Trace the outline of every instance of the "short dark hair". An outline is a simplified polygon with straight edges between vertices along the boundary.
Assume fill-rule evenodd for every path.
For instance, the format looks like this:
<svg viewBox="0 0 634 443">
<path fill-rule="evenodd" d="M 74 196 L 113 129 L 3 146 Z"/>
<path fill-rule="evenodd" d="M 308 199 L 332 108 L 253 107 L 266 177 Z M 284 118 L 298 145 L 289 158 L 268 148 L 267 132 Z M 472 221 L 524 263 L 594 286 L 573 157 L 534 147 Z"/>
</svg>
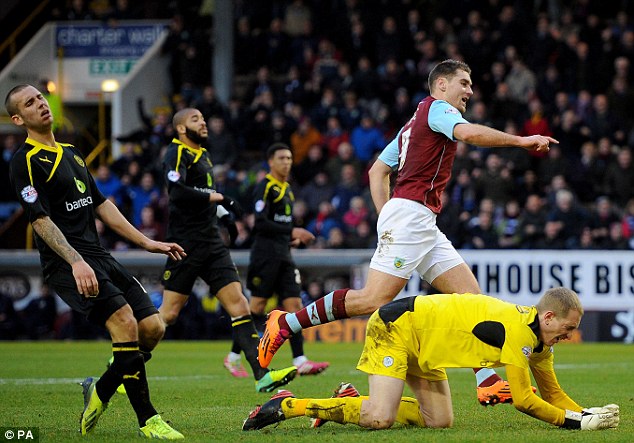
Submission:
<svg viewBox="0 0 634 443">
<path fill-rule="evenodd" d="M 28 87 L 32 85 L 26 84 L 20 84 L 13 87 L 7 94 L 5 98 L 5 107 L 10 117 L 18 113 L 18 109 L 16 103 L 12 99 L 15 94 Z"/>
<path fill-rule="evenodd" d="M 455 75 L 457 71 L 461 70 L 471 74 L 471 68 L 465 63 L 461 61 L 452 59 L 448 59 L 441 62 L 435 66 L 429 74 L 428 83 L 429 89 L 431 93 L 432 87 L 436 80 L 441 77 L 445 77 L 449 78 Z"/>
<path fill-rule="evenodd" d="M 278 142 L 271 145 L 267 148 L 266 155 L 267 160 L 268 160 L 274 157 L 275 153 L 280 150 L 288 150 L 292 152 L 291 148 L 287 145 L 283 143 Z"/>
</svg>

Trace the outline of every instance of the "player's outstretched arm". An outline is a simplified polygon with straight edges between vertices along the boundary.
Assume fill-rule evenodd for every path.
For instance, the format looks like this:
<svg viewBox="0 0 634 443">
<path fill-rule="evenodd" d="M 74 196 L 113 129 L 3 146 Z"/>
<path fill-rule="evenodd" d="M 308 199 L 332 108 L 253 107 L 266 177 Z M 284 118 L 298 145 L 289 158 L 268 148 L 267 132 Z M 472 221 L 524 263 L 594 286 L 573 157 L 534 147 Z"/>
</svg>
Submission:
<svg viewBox="0 0 634 443">
<path fill-rule="evenodd" d="M 95 209 L 96 213 L 101 220 L 118 234 L 149 252 L 160 253 L 167 255 L 174 260 L 180 260 L 187 255 L 181 246 L 175 243 L 168 243 L 151 240 L 139 231 L 131 224 L 128 221 L 113 203 L 109 200 L 106 200 Z"/>
<path fill-rule="evenodd" d="M 550 143 L 557 144 L 557 140 L 548 136 L 536 135 L 523 137 L 503 132 L 483 125 L 475 124 L 457 124 L 454 128 L 454 137 L 459 140 L 469 144 L 484 147 L 519 147 L 530 151 L 543 152 L 548 152 Z"/>
<path fill-rule="evenodd" d="M 33 229 L 43 241 L 63 259 L 71 265 L 73 275 L 77 285 L 78 292 L 86 297 L 91 297 L 97 295 L 99 291 L 96 276 L 92 268 L 86 263 L 82 257 L 68 242 L 65 236 L 53 221 L 47 216 L 41 216 L 32 222 Z"/>
</svg>

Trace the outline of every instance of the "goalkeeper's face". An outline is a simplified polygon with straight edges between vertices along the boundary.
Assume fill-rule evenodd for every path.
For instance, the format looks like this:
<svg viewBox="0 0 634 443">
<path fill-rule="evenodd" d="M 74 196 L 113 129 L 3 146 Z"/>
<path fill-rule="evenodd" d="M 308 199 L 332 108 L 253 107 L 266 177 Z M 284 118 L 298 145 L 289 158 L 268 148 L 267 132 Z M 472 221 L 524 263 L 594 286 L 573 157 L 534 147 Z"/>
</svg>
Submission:
<svg viewBox="0 0 634 443">
<path fill-rule="evenodd" d="M 551 346 L 563 340 L 568 340 L 572 337 L 572 333 L 578 328 L 581 320 L 581 314 L 575 310 L 570 310 L 566 317 L 558 316 L 552 311 L 547 311 L 541 318 L 540 323 L 541 341 L 547 346 Z"/>
</svg>

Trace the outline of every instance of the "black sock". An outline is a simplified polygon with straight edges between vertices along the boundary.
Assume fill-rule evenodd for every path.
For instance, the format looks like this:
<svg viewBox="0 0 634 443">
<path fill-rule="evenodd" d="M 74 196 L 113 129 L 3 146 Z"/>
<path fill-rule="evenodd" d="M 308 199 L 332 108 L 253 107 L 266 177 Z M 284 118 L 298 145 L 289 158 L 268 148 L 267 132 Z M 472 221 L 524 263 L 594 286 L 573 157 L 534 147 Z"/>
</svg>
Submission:
<svg viewBox="0 0 634 443">
<path fill-rule="evenodd" d="M 268 371 L 268 370 L 261 367 L 257 359 L 258 353 L 257 349 L 259 341 L 259 337 L 255 329 L 253 321 L 250 315 L 248 315 L 232 320 L 232 328 L 234 339 L 234 341 L 244 353 L 245 356 L 252 369 L 255 379 L 258 380 L 264 376 Z"/>
<path fill-rule="evenodd" d="M 304 355 L 303 344 L 304 341 L 302 331 L 292 335 L 289 340 L 292 352 L 293 359 L 300 356 Z"/>
<path fill-rule="evenodd" d="M 263 314 L 252 314 L 252 316 L 255 326 L 256 330 L 261 334 L 264 332 L 267 318 L 267 316 Z"/>
<path fill-rule="evenodd" d="M 141 353 L 143 357 L 145 363 L 146 363 L 152 358 L 151 349 L 145 346 L 140 344 L 139 346 L 139 350 Z"/>
<path fill-rule="evenodd" d="M 146 376 L 144 360 L 142 354 L 139 350 L 137 342 L 129 342 L 127 343 L 113 343 L 113 351 L 114 361 L 110 368 L 119 374 L 126 389 L 128 398 L 137 416 L 138 422 L 141 427 L 145 426 L 147 419 L 157 414 L 150 400 L 149 388 Z"/>
</svg>

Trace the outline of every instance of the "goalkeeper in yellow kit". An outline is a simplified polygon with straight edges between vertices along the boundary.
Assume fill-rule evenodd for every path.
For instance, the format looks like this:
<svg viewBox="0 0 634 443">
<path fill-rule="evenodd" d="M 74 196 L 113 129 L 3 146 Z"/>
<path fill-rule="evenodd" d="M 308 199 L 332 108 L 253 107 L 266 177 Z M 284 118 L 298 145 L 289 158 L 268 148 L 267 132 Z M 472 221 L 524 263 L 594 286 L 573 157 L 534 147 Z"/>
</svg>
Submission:
<svg viewBox="0 0 634 443">
<path fill-rule="evenodd" d="M 554 370 L 554 359 L 551 346 L 560 341 L 569 339 L 581 320 L 583 309 L 576 292 L 565 288 L 554 288 L 547 290 L 536 306 L 520 306 L 479 294 L 441 294 L 400 299 L 383 306 L 370 317 L 367 328 L 365 345 L 357 367 L 369 375 L 369 397 L 351 397 L 320 399 L 297 399 L 288 391 L 281 391 L 251 413 L 244 423 L 243 430 L 254 430 L 291 418 L 304 416 L 341 423 L 352 423 L 366 428 L 385 429 L 397 422 L 424 427 L 445 428 L 453 425 L 453 412 L 450 391 L 445 368 L 505 367 L 515 408 L 523 413 L 560 427 L 585 430 L 593 430 L 618 427 L 619 407 L 613 404 L 602 407 L 584 408 L 572 400 L 559 385 Z M 541 398 L 532 392 L 529 368 L 540 390 Z M 405 382 L 413 390 L 415 398 L 402 397 Z"/>
</svg>

